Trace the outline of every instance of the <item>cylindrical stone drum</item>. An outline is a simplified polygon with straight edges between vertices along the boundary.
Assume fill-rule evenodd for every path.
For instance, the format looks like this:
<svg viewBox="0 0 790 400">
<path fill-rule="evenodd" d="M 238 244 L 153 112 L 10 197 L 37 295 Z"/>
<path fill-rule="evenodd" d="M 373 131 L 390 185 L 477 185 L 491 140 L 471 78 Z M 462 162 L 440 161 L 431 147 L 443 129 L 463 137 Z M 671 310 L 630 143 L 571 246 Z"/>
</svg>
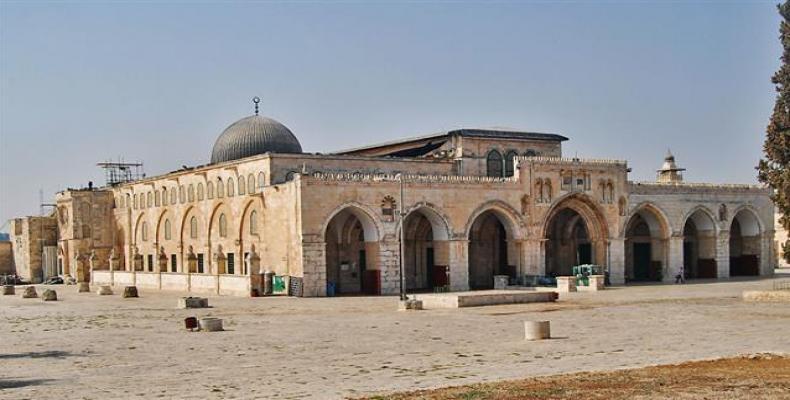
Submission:
<svg viewBox="0 0 790 400">
<path fill-rule="evenodd" d="M 541 340 L 550 338 L 550 321 L 524 321 L 525 331 L 525 340 Z"/>
<path fill-rule="evenodd" d="M 201 318 L 199 321 L 199 326 L 201 331 L 207 331 L 211 332 L 214 331 L 222 331 L 223 329 L 222 323 L 222 319 L 216 318 Z"/>
</svg>

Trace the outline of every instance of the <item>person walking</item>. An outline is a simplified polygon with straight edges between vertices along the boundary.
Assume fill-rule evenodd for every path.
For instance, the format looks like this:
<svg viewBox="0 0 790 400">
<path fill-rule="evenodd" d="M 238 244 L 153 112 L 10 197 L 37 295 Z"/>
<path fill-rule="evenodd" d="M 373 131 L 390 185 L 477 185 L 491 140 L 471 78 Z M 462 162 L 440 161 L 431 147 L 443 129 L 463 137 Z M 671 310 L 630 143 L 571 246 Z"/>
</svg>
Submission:
<svg viewBox="0 0 790 400">
<path fill-rule="evenodd" d="M 679 269 L 679 271 L 677 275 L 676 274 L 676 279 L 675 284 L 685 284 L 685 275 L 684 266 L 681 265 Z"/>
</svg>

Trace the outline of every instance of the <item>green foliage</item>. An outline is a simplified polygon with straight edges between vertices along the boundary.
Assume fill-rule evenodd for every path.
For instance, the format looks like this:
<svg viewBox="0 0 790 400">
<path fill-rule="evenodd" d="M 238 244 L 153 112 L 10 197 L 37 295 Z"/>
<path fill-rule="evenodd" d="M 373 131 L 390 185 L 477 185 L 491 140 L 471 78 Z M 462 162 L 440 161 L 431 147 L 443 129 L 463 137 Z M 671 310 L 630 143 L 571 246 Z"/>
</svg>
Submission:
<svg viewBox="0 0 790 400">
<path fill-rule="evenodd" d="M 786 230 L 790 230 L 790 0 L 778 6 L 778 10 L 782 18 L 780 29 L 780 39 L 784 50 L 781 58 L 782 64 L 772 78 L 777 92 L 776 102 L 766 132 L 766 138 L 763 146 L 764 158 L 759 161 L 758 170 L 758 179 L 767 184 L 774 190 L 772 198 L 782 216 L 779 221 Z M 784 258 L 790 261 L 790 239 L 782 245 Z"/>
</svg>

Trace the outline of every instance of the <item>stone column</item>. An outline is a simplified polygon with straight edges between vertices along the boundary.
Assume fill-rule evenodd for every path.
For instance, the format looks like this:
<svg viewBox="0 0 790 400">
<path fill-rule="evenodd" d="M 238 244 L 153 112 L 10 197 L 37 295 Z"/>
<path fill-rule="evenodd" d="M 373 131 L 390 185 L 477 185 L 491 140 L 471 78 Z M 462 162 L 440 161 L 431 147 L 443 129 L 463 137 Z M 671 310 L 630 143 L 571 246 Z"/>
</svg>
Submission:
<svg viewBox="0 0 790 400">
<path fill-rule="evenodd" d="M 727 230 L 721 230 L 716 239 L 716 254 L 717 276 L 718 279 L 728 279 L 730 276 L 730 251 L 729 246 L 730 232 Z"/>
<path fill-rule="evenodd" d="M 545 275 L 545 261 L 543 247 L 544 249 L 545 239 L 529 239 L 523 241 L 521 248 L 522 256 L 524 263 L 522 268 L 524 275 L 536 275 L 541 276 Z"/>
<path fill-rule="evenodd" d="M 450 275 L 449 280 L 450 286 L 450 290 L 455 291 L 469 291 L 469 266 L 468 251 L 469 241 L 465 239 L 449 240 L 449 265 Z"/>
<path fill-rule="evenodd" d="M 398 241 L 392 238 L 392 235 L 387 235 L 385 239 L 379 242 L 379 251 L 378 258 L 380 273 L 381 294 L 385 295 L 390 295 L 399 294 L 399 281 L 400 277 L 399 272 L 400 261 L 399 252 L 400 250 Z"/>
<path fill-rule="evenodd" d="M 252 295 L 253 290 L 257 291 L 259 296 L 263 296 L 263 289 L 262 272 L 260 269 L 260 257 L 256 251 L 254 244 L 251 246 L 246 258 L 247 268 L 247 273 L 249 285 L 249 291 Z"/>
<path fill-rule="evenodd" d="M 87 272 L 89 274 L 85 277 L 85 281 L 93 283 L 93 276 L 92 272 L 95 270 L 100 270 L 101 268 L 99 261 L 99 258 L 95 250 L 92 250 L 89 259 L 89 268 Z"/>
<path fill-rule="evenodd" d="M 114 247 L 110 253 L 109 260 L 110 284 L 114 286 L 114 271 L 120 267 L 120 258 L 116 252 Z"/>
<path fill-rule="evenodd" d="M 197 272 L 197 257 L 191 244 L 188 248 L 186 255 L 187 262 L 186 263 L 187 283 L 187 291 L 191 292 L 191 288 L 192 280 L 191 274 Z"/>
<path fill-rule="evenodd" d="M 612 285 L 621 285 L 625 284 L 625 240 L 622 238 L 611 238 L 608 243 L 606 251 L 607 251 L 609 279 Z"/>
<path fill-rule="evenodd" d="M 326 268 L 326 243 L 322 241 L 306 242 L 302 241 L 302 284 L 304 297 L 322 297 L 326 296 L 326 287 L 327 283 Z"/>
<path fill-rule="evenodd" d="M 73 278 L 78 282 L 87 282 L 85 279 L 87 275 L 86 273 L 88 268 L 87 261 L 87 256 L 83 255 L 80 251 L 77 251 L 74 258 L 74 268 L 73 270 L 74 274 Z"/>
<path fill-rule="evenodd" d="M 766 231 L 760 235 L 760 270 L 759 272 L 761 276 L 769 276 L 773 275 L 775 263 L 774 259 L 776 254 L 773 247 L 774 241 L 774 231 Z"/>
<path fill-rule="evenodd" d="M 679 273 L 684 264 L 683 244 L 684 238 L 681 233 L 673 233 L 668 242 L 669 251 L 668 264 L 663 269 L 664 272 L 663 277 L 663 282 L 668 283 L 673 283 L 676 277 Z"/>
<path fill-rule="evenodd" d="M 186 261 L 187 268 L 186 272 L 189 273 L 197 273 L 197 257 L 192 246 L 190 245 L 187 252 L 186 257 L 187 263 Z"/>
<path fill-rule="evenodd" d="M 218 245 L 217 250 L 214 255 L 214 271 L 215 281 L 215 291 L 218 295 L 220 292 L 220 275 L 226 273 L 226 257 L 222 249 L 221 245 Z"/>
</svg>

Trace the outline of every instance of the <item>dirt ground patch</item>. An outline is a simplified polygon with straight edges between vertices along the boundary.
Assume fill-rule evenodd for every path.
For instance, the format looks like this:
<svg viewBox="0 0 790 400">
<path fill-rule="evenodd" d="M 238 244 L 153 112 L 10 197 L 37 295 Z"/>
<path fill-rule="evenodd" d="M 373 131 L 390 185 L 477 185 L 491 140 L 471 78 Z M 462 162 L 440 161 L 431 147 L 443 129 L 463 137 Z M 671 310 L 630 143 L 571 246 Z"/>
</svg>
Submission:
<svg viewBox="0 0 790 400">
<path fill-rule="evenodd" d="M 367 400 L 404 400 L 409 399 L 442 400 L 458 399 L 471 400 L 501 400 L 518 399 L 522 400 L 585 399 L 629 400 L 634 399 L 790 399 L 790 357 L 766 354 L 730 358 L 598 373 L 579 373 L 464 386 L 371 397 Z"/>
</svg>

